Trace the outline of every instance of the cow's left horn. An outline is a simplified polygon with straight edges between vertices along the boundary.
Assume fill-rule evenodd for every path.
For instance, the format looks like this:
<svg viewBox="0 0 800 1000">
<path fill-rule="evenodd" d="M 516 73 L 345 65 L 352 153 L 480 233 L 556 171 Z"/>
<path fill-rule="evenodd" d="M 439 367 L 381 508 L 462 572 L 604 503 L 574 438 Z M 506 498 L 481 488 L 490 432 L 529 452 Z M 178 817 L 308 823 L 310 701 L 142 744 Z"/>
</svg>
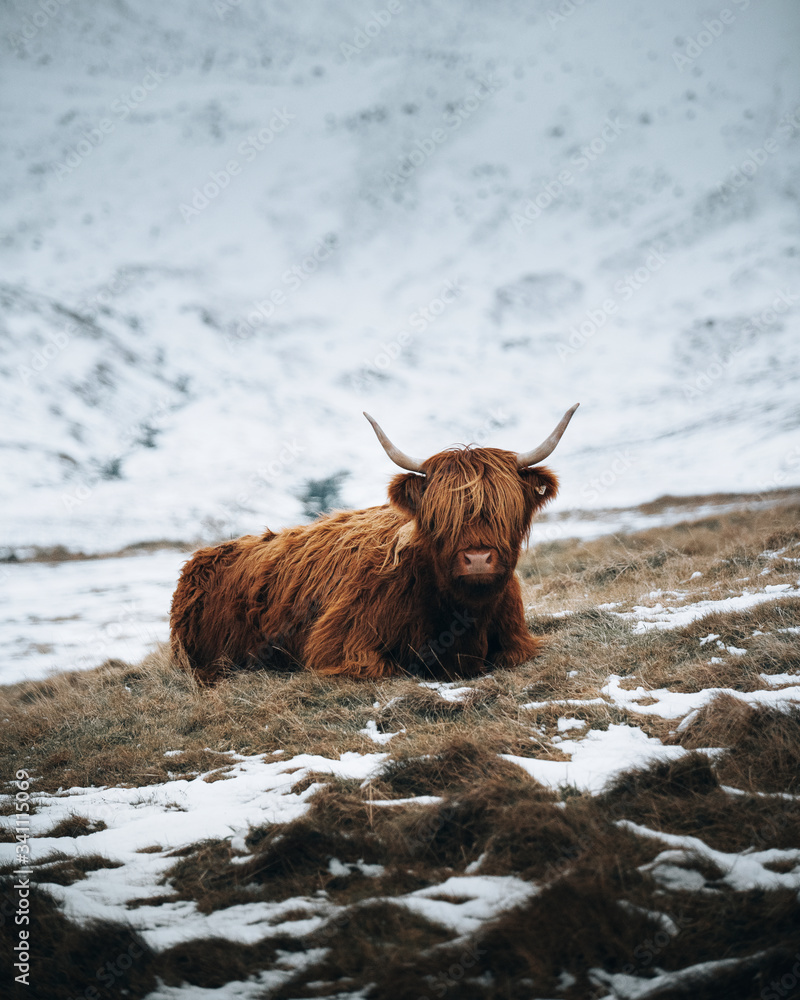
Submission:
<svg viewBox="0 0 800 1000">
<path fill-rule="evenodd" d="M 517 463 L 518 469 L 523 469 L 541 462 L 551 454 L 557 445 L 572 417 L 580 404 L 576 404 L 568 410 L 553 432 L 535 449 L 529 452 L 517 454 Z"/>
<path fill-rule="evenodd" d="M 423 473 L 422 463 L 408 456 L 393 445 L 378 423 L 368 413 L 364 412 L 364 415 L 368 420 L 372 426 L 380 442 L 390 459 L 398 466 L 408 471 L 419 473 Z"/>
</svg>

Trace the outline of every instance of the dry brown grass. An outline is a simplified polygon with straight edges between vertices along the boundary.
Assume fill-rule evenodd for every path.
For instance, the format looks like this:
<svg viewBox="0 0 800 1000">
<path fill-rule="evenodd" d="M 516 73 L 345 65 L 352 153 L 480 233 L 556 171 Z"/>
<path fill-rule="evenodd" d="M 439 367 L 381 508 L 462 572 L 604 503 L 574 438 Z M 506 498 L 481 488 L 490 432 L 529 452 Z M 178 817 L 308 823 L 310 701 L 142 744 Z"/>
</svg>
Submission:
<svg viewBox="0 0 800 1000">
<path fill-rule="evenodd" d="M 764 796 L 740 796 L 724 791 L 721 787 L 729 778 L 703 754 L 692 753 L 676 761 L 658 763 L 646 769 L 629 771 L 613 783 L 598 800 L 612 818 L 624 818 L 652 828 L 675 834 L 697 836 L 714 849 L 726 852 L 740 852 L 752 848 L 762 851 L 766 846 L 789 849 L 800 843 L 800 801 Z"/>
<path fill-rule="evenodd" d="M 79 925 L 66 919 L 50 895 L 34 884 L 31 890 L 33 972 L 28 986 L 14 982 L 6 972 L 3 997 L 36 1000 L 92 1000 L 110 998 L 117 1000 L 141 1000 L 157 988 L 159 979 L 167 985 L 176 987 L 187 983 L 216 989 L 233 980 L 243 980 L 263 969 L 273 967 L 280 955 L 304 949 L 305 944 L 286 936 L 278 936 L 253 946 L 239 945 L 228 940 L 208 939 L 179 945 L 156 954 L 141 936 L 123 923 L 100 921 Z M 5 933 L 0 936 L 0 958 L 4 972 L 12 969 L 17 957 L 12 950 L 17 935 Z M 10 879 L 0 877 L 0 904 L 12 903 L 14 897 L 10 890 Z"/>
<path fill-rule="evenodd" d="M 764 510 L 744 510 L 622 536 L 611 535 L 587 542 L 569 538 L 538 545 L 523 556 L 519 568 L 527 584 L 527 596 L 544 612 L 592 607 L 599 603 L 620 602 L 624 605 L 641 602 L 651 590 L 688 591 L 692 598 L 727 596 L 726 589 L 740 594 L 746 585 L 761 590 L 765 584 L 797 581 L 797 566 L 761 555 L 788 545 L 794 548 L 784 554 L 796 558 L 800 553 L 800 507 L 795 500 Z M 689 580 L 695 571 L 704 574 L 700 579 Z"/>
<path fill-rule="evenodd" d="M 752 707 L 726 695 L 719 695 L 699 713 L 682 735 L 681 742 L 685 747 L 716 746 L 728 748 L 715 765 L 721 782 L 752 791 L 799 793 L 800 789 L 800 703 L 782 710 L 765 706 Z"/>
<path fill-rule="evenodd" d="M 46 832 L 46 837 L 53 838 L 69 837 L 74 838 L 88 835 L 108 828 L 103 820 L 92 820 L 72 813 Z"/>
<path fill-rule="evenodd" d="M 418 998 L 460 985 L 452 995 L 489 999 L 530 996 L 531 981 L 542 994 L 578 1000 L 596 996 L 591 969 L 647 975 L 654 966 L 671 970 L 726 956 L 744 959 L 739 979 L 719 979 L 716 992 L 694 991 L 691 996 L 751 996 L 738 988 L 745 969 L 762 990 L 766 975 L 800 944 L 797 894 L 788 890 L 735 892 L 719 881 L 720 871 L 697 861 L 712 891 L 706 894 L 660 890 L 641 869 L 664 846 L 614 825 L 622 817 L 672 832 L 688 831 L 724 850 L 739 849 L 752 823 L 753 845 L 763 849 L 767 824 L 795 844 L 796 816 L 783 818 L 785 803 L 770 799 L 733 800 L 722 792 L 706 758 L 694 754 L 681 761 L 635 772 L 620 779 L 603 797 L 575 796 L 562 803 L 521 772 L 483 777 L 434 806 L 371 807 L 366 790 L 331 786 L 317 792 L 306 815 L 291 823 L 254 828 L 246 840 L 249 858 L 234 865 L 228 841 L 205 842 L 181 853 L 168 875 L 162 902 L 187 899 L 205 913 L 239 903 L 300 897 L 292 919 L 307 917 L 317 895 L 341 908 L 331 922 L 301 941 L 279 936 L 248 946 L 213 940 L 189 942 L 156 955 L 121 927 L 109 924 L 83 930 L 68 924 L 41 892 L 35 898 L 36 935 L 46 954 L 72 956 L 68 966 L 84 977 L 52 982 L 52 1000 L 77 995 L 93 978 L 81 955 L 113 956 L 138 941 L 136 969 L 118 982 L 113 996 L 144 997 L 157 976 L 172 986 L 184 982 L 212 989 L 275 965 L 280 953 L 322 947 L 324 955 L 275 994 L 288 999 L 368 988 L 366 997 Z M 539 893 L 468 940 L 408 912 L 399 896 L 438 883 L 478 862 L 480 874 L 519 877 L 537 882 Z M 668 915 L 678 928 L 678 936 L 664 935 L 654 912 Z M 383 873 L 364 875 L 362 863 L 383 865 Z M 747 956 L 764 951 L 769 957 L 749 968 Z M 561 980 L 564 970 L 575 978 L 566 988 Z M 758 810 L 740 812 L 741 802 Z"/>
<path fill-rule="evenodd" d="M 152 969 L 152 952 L 140 936 L 124 925 L 101 922 L 87 926 L 79 926 L 65 918 L 50 895 L 36 886 L 31 886 L 31 912 L 36 915 L 31 931 L 31 939 L 36 942 L 40 958 L 36 965 L 37 982 L 28 986 L 13 982 L 7 970 L 12 970 L 16 958 L 11 948 L 18 942 L 16 933 L 0 933 L 0 959 L 5 974 L 4 995 L 15 998 L 32 997 L 43 1000 L 66 1000 L 84 996 L 87 988 L 93 985 L 98 991 L 102 984 L 97 978 L 98 955 L 115 963 L 121 956 L 125 956 L 126 971 L 114 984 L 114 992 L 105 992 L 106 996 L 122 997 L 121 989 L 127 989 L 130 998 L 142 998 L 157 985 Z M 10 877 L 0 880 L 0 897 L 4 904 L 14 905 Z M 128 958 L 140 956 L 129 964 Z"/>
<path fill-rule="evenodd" d="M 353 989 L 374 982 L 370 997 L 417 997 L 439 995 L 441 987 L 459 985 L 455 995 L 480 998 L 529 997 L 534 983 L 539 995 L 557 995 L 579 1000 L 595 995 L 590 969 L 646 974 L 656 965 L 669 969 L 724 956 L 747 957 L 760 949 L 772 954 L 754 970 L 760 975 L 800 942 L 797 924 L 800 907 L 791 890 L 735 892 L 720 884 L 707 897 L 696 893 L 656 891 L 650 877 L 639 870 L 662 848 L 612 824 L 613 816 L 656 820 L 659 808 L 670 798 L 688 807 L 698 796 L 724 797 L 703 758 L 692 758 L 680 767 L 639 772 L 627 790 L 622 783 L 607 798 L 575 797 L 560 807 L 534 784 L 490 779 L 438 806 L 409 853 L 402 835 L 401 809 L 389 819 L 383 811 L 372 835 L 377 858 L 390 846 L 386 861 L 430 884 L 480 858 L 480 873 L 535 879 L 541 890 L 530 902 L 498 919 L 466 945 L 463 939 L 420 951 L 417 937 L 408 937 L 384 909 L 384 918 L 393 931 L 392 948 L 367 956 L 361 949 L 356 911 L 346 910 L 337 927 L 331 925 L 310 941 L 330 947 L 322 961 L 277 995 L 285 997 L 322 996 L 345 976 Z M 350 833 L 363 828 L 365 816 L 326 792 L 326 804 L 315 814 L 321 835 L 342 808 L 351 817 Z M 738 835 L 736 816 L 721 803 L 707 826 L 721 840 Z M 653 911 L 670 916 L 678 930 L 676 938 L 665 934 Z M 700 863 L 711 881 L 722 873 Z M 561 980 L 566 969 L 576 980 L 566 987 Z M 387 880 L 380 881 L 379 892 L 390 897 Z M 411 883 L 398 881 L 395 887 L 407 892 Z M 315 823 L 313 810 L 306 822 Z"/>
</svg>

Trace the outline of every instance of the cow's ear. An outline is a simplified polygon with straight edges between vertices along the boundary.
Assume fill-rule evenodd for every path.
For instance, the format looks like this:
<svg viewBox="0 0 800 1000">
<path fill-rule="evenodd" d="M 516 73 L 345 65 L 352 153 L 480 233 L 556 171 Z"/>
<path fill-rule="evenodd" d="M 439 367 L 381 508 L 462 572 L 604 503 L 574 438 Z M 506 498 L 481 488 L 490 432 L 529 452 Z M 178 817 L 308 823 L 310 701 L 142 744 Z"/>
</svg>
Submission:
<svg viewBox="0 0 800 1000">
<path fill-rule="evenodd" d="M 425 476 L 414 473 L 396 475 L 389 483 L 388 492 L 389 499 L 391 503 L 405 513 L 414 516 L 420 505 L 427 481 Z"/>
<path fill-rule="evenodd" d="M 555 474 L 545 467 L 540 466 L 521 470 L 519 474 L 525 486 L 526 497 L 531 507 L 531 511 L 534 512 L 556 497 L 558 490 L 558 480 Z"/>
</svg>

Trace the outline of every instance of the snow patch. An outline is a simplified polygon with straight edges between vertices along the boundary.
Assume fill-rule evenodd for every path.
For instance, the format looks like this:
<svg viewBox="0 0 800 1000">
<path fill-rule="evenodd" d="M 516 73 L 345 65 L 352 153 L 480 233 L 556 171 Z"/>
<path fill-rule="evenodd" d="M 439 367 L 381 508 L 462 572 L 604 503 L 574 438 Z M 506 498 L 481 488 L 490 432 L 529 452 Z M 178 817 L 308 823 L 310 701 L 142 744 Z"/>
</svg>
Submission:
<svg viewBox="0 0 800 1000">
<path fill-rule="evenodd" d="M 451 702 L 459 702 L 464 700 L 470 693 L 473 689 L 467 686 L 460 686 L 458 682 L 429 681 L 431 682 L 418 682 L 419 686 L 425 688 L 435 691 L 444 699 Z"/>
<path fill-rule="evenodd" d="M 384 745 L 391 741 L 396 736 L 405 733 L 406 729 L 404 728 L 396 732 L 388 733 L 383 733 L 378 731 L 376 722 L 373 720 L 369 720 L 364 729 L 359 730 L 359 733 L 365 735 L 377 744 Z"/>
<path fill-rule="evenodd" d="M 610 612 L 624 619 L 634 621 L 634 634 L 641 634 L 652 629 L 666 630 L 683 627 L 713 612 L 722 613 L 747 610 L 764 602 L 787 596 L 800 595 L 800 588 L 791 584 L 779 584 L 765 587 L 764 591 L 754 592 L 747 591 L 739 596 L 717 600 L 706 600 L 682 606 L 677 608 L 667 607 L 659 603 L 652 607 L 637 606 L 628 612 Z M 710 641 L 712 637 L 708 636 L 701 643 Z M 720 636 L 713 636 L 714 641 Z"/>
<path fill-rule="evenodd" d="M 728 688 L 710 688 L 695 692 L 674 692 L 666 688 L 649 689 L 639 686 L 634 689 L 626 689 L 621 686 L 623 678 L 612 673 L 607 679 L 602 691 L 615 705 L 642 715 L 655 715 L 665 719 L 681 718 L 700 709 L 722 693 L 752 705 L 767 705 L 785 710 L 800 700 L 800 685 L 789 686 L 777 691 L 763 690 L 743 692 Z M 638 703 L 645 699 L 654 699 L 654 704 L 642 705 Z"/>
<path fill-rule="evenodd" d="M 632 726 L 611 724 L 606 731 L 591 729 L 581 740 L 561 742 L 558 749 L 572 757 L 568 762 L 542 760 L 506 754 L 500 756 L 522 768 L 536 780 L 555 790 L 571 786 L 594 793 L 602 791 L 606 784 L 620 773 L 633 767 L 643 767 L 656 760 L 672 760 L 680 758 L 687 752 L 681 747 L 663 746 L 659 740 L 648 736 L 641 730 Z"/>
</svg>

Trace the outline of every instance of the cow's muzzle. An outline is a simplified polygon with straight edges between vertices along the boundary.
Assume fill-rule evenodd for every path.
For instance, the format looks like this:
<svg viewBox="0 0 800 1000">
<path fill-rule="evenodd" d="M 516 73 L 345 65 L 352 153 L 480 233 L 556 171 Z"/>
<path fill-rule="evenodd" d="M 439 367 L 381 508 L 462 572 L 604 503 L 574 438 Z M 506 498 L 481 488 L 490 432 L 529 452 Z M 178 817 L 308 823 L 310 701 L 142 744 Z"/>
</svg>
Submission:
<svg viewBox="0 0 800 1000">
<path fill-rule="evenodd" d="M 498 557 L 497 551 L 493 549 L 484 549 L 480 550 L 462 550 L 456 555 L 455 577 L 489 580 L 502 574 L 503 568 Z"/>
</svg>

